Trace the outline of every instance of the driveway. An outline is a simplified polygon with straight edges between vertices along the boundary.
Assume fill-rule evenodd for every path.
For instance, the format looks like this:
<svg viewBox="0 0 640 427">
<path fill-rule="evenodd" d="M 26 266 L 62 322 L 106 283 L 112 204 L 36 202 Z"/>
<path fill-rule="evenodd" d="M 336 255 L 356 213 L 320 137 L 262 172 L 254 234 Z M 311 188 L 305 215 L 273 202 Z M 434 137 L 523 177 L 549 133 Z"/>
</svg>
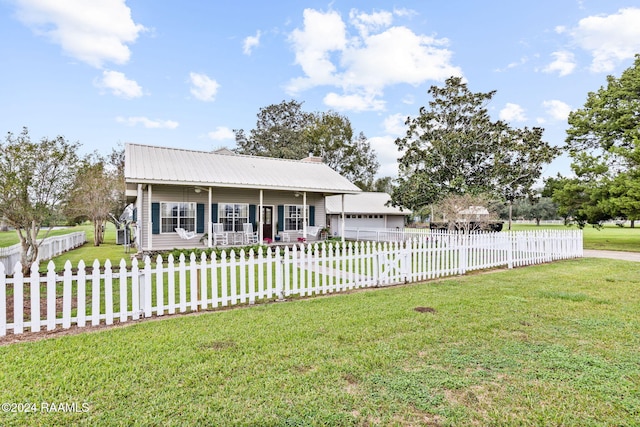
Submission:
<svg viewBox="0 0 640 427">
<path fill-rule="evenodd" d="M 611 251 L 603 250 L 590 250 L 584 249 L 584 257 L 608 258 L 621 260 L 630 261 L 640 262 L 640 253 L 636 252 Z"/>
</svg>

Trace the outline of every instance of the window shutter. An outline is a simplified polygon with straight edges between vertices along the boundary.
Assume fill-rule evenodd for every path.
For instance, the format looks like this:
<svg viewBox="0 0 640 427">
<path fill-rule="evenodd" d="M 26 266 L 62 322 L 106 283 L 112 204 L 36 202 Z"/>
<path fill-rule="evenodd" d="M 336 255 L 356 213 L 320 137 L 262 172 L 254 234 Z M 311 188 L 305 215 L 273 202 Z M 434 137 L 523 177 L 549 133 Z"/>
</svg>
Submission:
<svg viewBox="0 0 640 427">
<path fill-rule="evenodd" d="M 137 222 L 137 208 L 133 208 L 133 213 L 132 218 L 133 222 Z"/>
<path fill-rule="evenodd" d="M 160 204 L 158 203 L 152 203 L 151 206 L 151 212 L 152 230 L 152 234 L 160 234 Z"/>
<path fill-rule="evenodd" d="M 249 204 L 249 222 L 253 225 L 253 229 L 256 230 L 257 229 L 256 220 L 256 205 Z"/>
<path fill-rule="evenodd" d="M 212 215 L 211 215 L 213 224 L 218 222 L 218 205 L 219 204 L 215 203 L 211 205 L 211 209 Z"/>
<path fill-rule="evenodd" d="M 277 216 L 278 214 L 277 223 L 277 231 L 280 232 L 284 230 L 284 205 L 278 205 L 277 208 Z"/>
<path fill-rule="evenodd" d="M 196 214 L 196 232 L 199 233 L 204 233 L 205 227 L 205 205 L 203 204 L 198 203 L 197 205 Z"/>
<path fill-rule="evenodd" d="M 309 226 L 315 226 L 315 206 L 309 206 Z"/>
</svg>

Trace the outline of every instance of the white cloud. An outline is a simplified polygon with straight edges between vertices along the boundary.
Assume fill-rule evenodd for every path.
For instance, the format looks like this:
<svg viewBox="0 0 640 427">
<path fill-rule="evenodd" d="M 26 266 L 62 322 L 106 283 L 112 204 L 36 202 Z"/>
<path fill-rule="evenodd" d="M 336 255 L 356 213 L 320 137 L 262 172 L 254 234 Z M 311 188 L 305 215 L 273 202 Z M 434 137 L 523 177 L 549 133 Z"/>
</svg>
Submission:
<svg viewBox="0 0 640 427">
<path fill-rule="evenodd" d="M 319 85 L 340 83 L 334 74 L 336 67 L 330 59 L 330 52 L 335 51 L 342 51 L 347 47 L 346 26 L 337 12 L 322 13 L 311 9 L 305 9 L 303 13 L 304 19 L 304 30 L 295 30 L 290 34 L 289 39 L 292 43 L 295 51 L 295 63 L 301 66 L 306 78 L 293 79 L 288 91 L 293 93 Z"/>
<path fill-rule="evenodd" d="M 106 61 L 121 64 L 128 62 L 131 54 L 128 44 L 134 43 L 140 32 L 144 31 L 145 27 L 133 21 L 130 9 L 126 5 L 124 0 L 87 1 L 83 0 L 17 0 L 17 15 L 19 20 L 32 29 L 35 33 L 43 36 L 60 45 L 65 53 L 70 56 L 97 68 L 101 68 Z"/>
<path fill-rule="evenodd" d="M 133 117 L 129 117 L 125 118 L 120 116 L 116 118 L 116 122 L 125 124 L 129 126 L 135 126 L 139 124 L 143 125 L 145 128 L 156 129 L 174 129 L 178 127 L 179 123 L 175 121 L 169 120 L 152 120 L 146 117 L 137 116 Z"/>
<path fill-rule="evenodd" d="M 379 31 L 390 26 L 393 20 L 393 13 L 386 11 L 376 12 L 371 14 L 367 14 L 352 8 L 349 15 L 351 24 L 357 29 L 362 37 L 367 37 L 371 31 Z"/>
<path fill-rule="evenodd" d="M 340 88 L 343 94 L 331 93 L 324 97 L 329 106 L 336 106 L 357 111 L 383 109 L 385 103 L 380 99 L 386 86 L 397 84 L 419 85 L 429 80 L 443 81 L 453 75 L 462 76 L 461 68 L 451 65 L 452 52 L 446 48 L 448 41 L 418 34 L 404 26 L 393 26 L 393 15 L 402 11 L 367 13 L 351 10 L 349 23 L 357 34 L 349 34 L 347 24 L 336 11 L 323 12 L 311 9 L 305 9 L 303 28 L 294 30 L 289 38 L 295 52 L 296 63 L 301 66 L 304 76 L 292 79 L 286 90 L 293 95 L 313 87 L 328 86 Z"/>
<path fill-rule="evenodd" d="M 595 72 L 611 72 L 617 64 L 624 60 L 633 58 L 636 53 L 640 51 L 640 8 L 626 8 L 620 9 L 617 13 L 605 16 L 591 16 L 580 20 L 577 27 L 571 30 L 571 34 L 575 43 L 583 49 L 589 51 L 593 58 L 591 66 L 591 70 Z"/>
<path fill-rule="evenodd" d="M 382 136 L 369 138 L 368 141 L 375 152 L 381 168 L 378 171 L 378 176 L 387 176 L 398 177 L 398 159 L 400 155 L 398 148 L 394 143 L 395 137 L 387 135 L 388 136 Z"/>
<path fill-rule="evenodd" d="M 556 59 L 543 69 L 543 71 L 549 73 L 558 72 L 561 77 L 568 75 L 572 73 L 576 66 L 575 59 L 573 53 L 566 51 L 558 51 L 551 54 Z"/>
<path fill-rule="evenodd" d="M 568 116 L 572 109 L 569 105 L 561 101 L 556 100 L 543 101 L 543 106 L 548 114 L 555 120 L 563 121 L 567 120 Z"/>
<path fill-rule="evenodd" d="M 244 39 L 243 48 L 243 53 L 246 55 L 251 55 L 253 48 L 258 47 L 260 43 L 261 34 L 260 30 L 259 32 L 258 30 L 255 36 L 249 36 Z"/>
<path fill-rule="evenodd" d="M 235 140 L 235 134 L 232 129 L 222 126 L 218 126 L 215 130 L 207 133 L 207 137 L 211 139 L 216 141 L 229 140 Z"/>
<path fill-rule="evenodd" d="M 143 96 L 143 91 L 136 81 L 125 78 L 127 77 L 123 73 L 115 71 L 105 70 L 102 75 L 102 78 L 93 82 L 97 87 L 109 90 L 116 96 L 129 99 Z"/>
<path fill-rule="evenodd" d="M 407 127 L 405 124 L 407 116 L 400 113 L 387 116 L 383 121 L 383 127 L 386 134 L 390 135 L 401 136 L 406 133 Z"/>
<path fill-rule="evenodd" d="M 219 85 L 216 81 L 203 74 L 191 72 L 190 75 L 190 81 L 193 86 L 190 91 L 193 96 L 198 99 L 202 101 L 214 101 Z"/>
<path fill-rule="evenodd" d="M 502 120 L 514 122 L 519 122 L 526 121 L 527 119 L 523 108 L 519 105 L 511 103 L 507 103 L 503 109 L 499 113 L 499 118 Z"/>
<path fill-rule="evenodd" d="M 357 112 L 366 111 L 377 111 L 384 110 L 385 104 L 383 100 L 376 99 L 374 95 L 348 94 L 342 95 L 332 92 L 330 92 L 324 97 L 323 102 L 328 106 L 339 111 L 353 111 Z"/>
</svg>

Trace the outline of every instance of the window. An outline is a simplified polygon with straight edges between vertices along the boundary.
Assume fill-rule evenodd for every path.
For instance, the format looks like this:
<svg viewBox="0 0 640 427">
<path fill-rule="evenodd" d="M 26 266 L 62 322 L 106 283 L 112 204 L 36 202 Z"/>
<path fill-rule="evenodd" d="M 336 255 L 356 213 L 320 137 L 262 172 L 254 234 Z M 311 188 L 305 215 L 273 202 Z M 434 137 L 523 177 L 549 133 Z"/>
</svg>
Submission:
<svg viewBox="0 0 640 427">
<path fill-rule="evenodd" d="M 284 231 L 297 231 L 303 229 L 303 205 L 285 205 L 284 218 Z M 308 220 L 308 205 L 307 207 L 307 222 Z"/>
<path fill-rule="evenodd" d="M 220 203 L 218 207 L 218 216 L 219 220 L 224 226 L 224 231 L 239 232 L 243 231 L 243 224 L 249 222 L 249 204 L 230 204 Z"/>
<path fill-rule="evenodd" d="M 196 203 L 194 202 L 183 203 L 177 202 L 162 202 L 160 211 L 161 217 L 161 232 L 166 233 L 175 232 L 175 228 L 182 228 L 188 231 L 196 231 Z"/>
</svg>

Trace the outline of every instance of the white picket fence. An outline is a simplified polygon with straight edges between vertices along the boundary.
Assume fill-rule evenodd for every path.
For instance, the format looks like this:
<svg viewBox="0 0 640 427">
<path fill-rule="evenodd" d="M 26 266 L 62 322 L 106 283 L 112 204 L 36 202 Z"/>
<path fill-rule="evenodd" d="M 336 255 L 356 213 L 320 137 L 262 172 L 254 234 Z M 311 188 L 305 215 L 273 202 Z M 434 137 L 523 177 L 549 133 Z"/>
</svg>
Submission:
<svg viewBox="0 0 640 427">
<path fill-rule="evenodd" d="M 177 260 L 170 256 L 166 260 L 159 256 L 153 262 L 148 256 L 141 265 L 134 259 L 130 268 L 123 259 L 116 267 L 108 261 L 102 267 L 96 260 L 89 269 L 82 260 L 75 271 L 68 261 L 62 273 L 57 273 L 53 263 L 49 261 L 47 273 L 39 274 L 37 264 L 33 264 L 30 277 L 23 277 L 19 263 L 15 266 L 13 276 L 8 276 L 0 263 L 0 337 L 10 332 L 14 334 L 61 328 L 124 322 L 147 317 L 217 308 L 297 296 L 303 297 L 344 291 L 352 289 L 422 281 L 439 277 L 463 274 L 468 271 L 502 266 L 515 267 L 583 256 L 582 231 L 537 231 L 532 232 L 511 232 L 465 235 L 452 233 L 438 233 L 404 242 L 350 242 L 343 244 L 318 243 L 246 252 L 224 251 L 219 258 L 191 255 L 188 259 L 183 255 Z"/>
<path fill-rule="evenodd" d="M 86 241 L 86 234 L 83 230 L 82 232 L 75 232 L 59 236 L 49 237 L 42 242 L 39 248 L 38 257 L 39 261 L 45 261 L 50 259 L 63 253 L 83 245 Z M 0 264 L 4 264 L 5 270 L 10 270 L 16 263 L 20 261 L 21 255 L 21 243 L 7 247 L 0 248 Z"/>
</svg>

